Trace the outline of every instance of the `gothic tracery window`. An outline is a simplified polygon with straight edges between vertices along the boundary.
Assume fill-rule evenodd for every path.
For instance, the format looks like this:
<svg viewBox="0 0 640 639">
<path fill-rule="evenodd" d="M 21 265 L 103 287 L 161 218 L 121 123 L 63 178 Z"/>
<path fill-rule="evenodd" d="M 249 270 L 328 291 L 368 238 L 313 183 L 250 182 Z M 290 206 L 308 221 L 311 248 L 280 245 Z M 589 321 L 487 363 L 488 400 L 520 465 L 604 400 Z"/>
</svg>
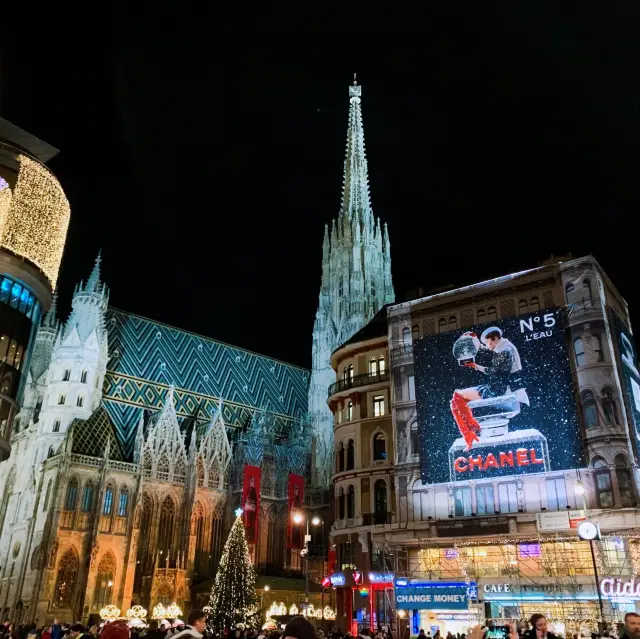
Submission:
<svg viewBox="0 0 640 639">
<path fill-rule="evenodd" d="M 114 578 L 115 576 L 115 558 L 109 550 L 102 558 L 98 566 L 98 573 L 96 577 L 94 596 L 93 603 L 98 605 L 100 608 L 112 602 Z"/>
<path fill-rule="evenodd" d="M 68 608 L 72 607 L 74 590 L 76 585 L 79 567 L 79 560 L 75 549 L 69 548 L 62 556 L 59 563 L 56 578 L 52 603 L 52 607 L 63 608 Z"/>
<path fill-rule="evenodd" d="M 176 508 L 175 503 L 171 497 L 167 496 L 162 503 L 160 515 L 158 539 L 158 550 L 163 552 L 164 556 L 172 551 L 172 543 L 176 520 Z"/>
</svg>

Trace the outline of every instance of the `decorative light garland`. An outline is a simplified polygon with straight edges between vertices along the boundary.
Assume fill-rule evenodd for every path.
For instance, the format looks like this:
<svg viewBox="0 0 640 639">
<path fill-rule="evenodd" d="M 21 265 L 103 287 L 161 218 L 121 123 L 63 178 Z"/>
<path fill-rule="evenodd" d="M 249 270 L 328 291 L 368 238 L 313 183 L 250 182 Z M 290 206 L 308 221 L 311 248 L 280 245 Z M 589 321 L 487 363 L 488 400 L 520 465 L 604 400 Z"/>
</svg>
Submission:
<svg viewBox="0 0 640 639">
<path fill-rule="evenodd" d="M 53 174 L 43 165 L 25 155 L 18 155 L 18 161 L 20 166 L 9 209 L 1 231 L 1 245 L 16 254 L 34 263 L 46 275 L 54 289 L 56 284 L 70 220 L 70 209 L 68 201 L 61 186 Z"/>
<path fill-rule="evenodd" d="M 107 621 L 114 621 L 120 618 L 121 610 L 114 605 L 111 604 L 101 609 L 99 613 L 102 620 Z"/>
<path fill-rule="evenodd" d="M 141 620 L 145 620 L 147 616 L 147 610 L 142 607 L 141 605 L 136 605 L 126 611 L 126 618 L 131 621 L 137 619 Z"/>
<path fill-rule="evenodd" d="M 181 617 L 183 613 L 181 609 L 177 606 L 176 602 L 172 602 L 166 610 L 166 617 L 171 619 L 175 619 Z"/>
</svg>

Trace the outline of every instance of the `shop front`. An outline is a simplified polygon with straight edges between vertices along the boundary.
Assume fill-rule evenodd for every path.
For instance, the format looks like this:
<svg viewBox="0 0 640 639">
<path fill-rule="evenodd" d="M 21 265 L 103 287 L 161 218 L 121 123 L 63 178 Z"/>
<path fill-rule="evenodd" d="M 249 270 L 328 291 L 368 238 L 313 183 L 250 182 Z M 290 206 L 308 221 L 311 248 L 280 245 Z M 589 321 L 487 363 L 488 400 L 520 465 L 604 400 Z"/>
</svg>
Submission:
<svg viewBox="0 0 640 639">
<path fill-rule="evenodd" d="M 593 579 L 577 576 L 572 583 L 534 583 L 481 583 L 479 587 L 480 595 L 485 604 L 485 615 L 488 622 L 492 620 L 511 623 L 524 626 L 531 615 L 537 613 L 542 614 L 547 618 L 554 633 L 567 636 L 579 633 L 599 631 L 598 621 L 602 616 L 606 624 L 613 625 L 623 620 L 626 613 L 636 611 L 636 600 L 628 595 L 617 595 L 611 591 L 610 581 L 600 580 L 600 598 Z"/>
<path fill-rule="evenodd" d="M 475 582 L 436 582 L 414 579 L 396 578 L 394 586 L 394 601 L 399 623 L 403 633 L 406 624 L 411 635 L 417 635 L 422 628 L 433 636 L 439 630 L 441 635 L 463 633 L 468 634 L 469 629 L 481 621 L 481 612 L 477 603 L 477 586 Z"/>
</svg>

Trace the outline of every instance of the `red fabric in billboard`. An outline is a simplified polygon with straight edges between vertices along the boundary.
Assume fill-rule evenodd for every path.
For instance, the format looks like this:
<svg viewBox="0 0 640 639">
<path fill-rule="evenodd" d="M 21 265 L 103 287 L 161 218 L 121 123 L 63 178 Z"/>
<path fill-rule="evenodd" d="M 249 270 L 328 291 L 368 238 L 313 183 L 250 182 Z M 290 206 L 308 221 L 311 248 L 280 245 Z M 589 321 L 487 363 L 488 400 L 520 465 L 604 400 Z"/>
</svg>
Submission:
<svg viewBox="0 0 640 639">
<path fill-rule="evenodd" d="M 248 544 L 255 544 L 258 538 L 260 489 L 261 475 L 261 468 L 254 466 L 244 465 L 244 477 L 242 499 L 243 519 L 245 527 L 246 536 Z"/>
<path fill-rule="evenodd" d="M 302 549 L 304 546 L 304 537 L 306 533 L 306 526 L 304 520 L 297 525 L 293 520 L 295 513 L 299 512 L 304 515 L 303 510 L 304 488 L 304 477 L 296 474 L 289 474 L 288 485 L 288 539 L 287 548 Z"/>
</svg>

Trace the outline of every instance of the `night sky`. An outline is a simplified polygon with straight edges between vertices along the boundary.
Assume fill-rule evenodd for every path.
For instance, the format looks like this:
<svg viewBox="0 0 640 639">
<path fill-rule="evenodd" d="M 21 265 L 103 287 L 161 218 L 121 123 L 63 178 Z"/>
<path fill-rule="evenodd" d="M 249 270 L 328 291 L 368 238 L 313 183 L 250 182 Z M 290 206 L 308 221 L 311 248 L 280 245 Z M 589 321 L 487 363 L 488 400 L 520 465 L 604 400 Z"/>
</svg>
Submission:
<svg viewBox="0 0 640 639">
<path fill-rule="evenodd" d="M 570 9 L 555 3 L 511 2 L 497 5 L 477 2 L 425 4 L 422 16 L 390 9 L 345 10 L 342 6 L 275 13 L 240 3 L 236 16 L 219 9 L 220 3 L 157 3 L 133 15 L 124 3 L 82 14 L 55 3 L 42 13 L 29 3 L 12 33 L 2 36 L 2 116 L 61 149 L 51 164 L 72 203 L 72 218 L 59 286 L 65 313 L 75 281 L 87 276 L 99 247 L 103 249 L 103 271 L 114 306 L 304 366 L 310 366 L 312 324 L 319 290 L 323 225 L 338 213 L 348 112 L 348 85 L 355 70 L 363 87 L 363 113 L 374 212 L 389 224 L 394 282 L 398 299 L 415 286 L 461 285 L 533 266 L 550 255 L 594 253 L 639 317 L 640 292 L 636 283 L 640 194 L 640 9 L 637 3 L 579 2 Z"/>
</svg>

